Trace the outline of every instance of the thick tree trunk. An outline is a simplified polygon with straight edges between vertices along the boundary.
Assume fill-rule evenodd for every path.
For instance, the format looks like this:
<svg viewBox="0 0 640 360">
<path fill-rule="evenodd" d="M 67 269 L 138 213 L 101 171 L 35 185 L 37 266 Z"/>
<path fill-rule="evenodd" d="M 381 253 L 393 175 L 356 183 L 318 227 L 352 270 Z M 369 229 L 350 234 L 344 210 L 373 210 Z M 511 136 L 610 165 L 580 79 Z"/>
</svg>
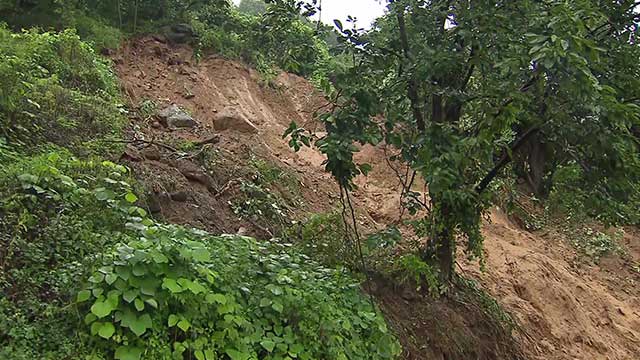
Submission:
<svg viewBox="0 0 640 360">
<path fill-rule="evenodd" d="M 453 240 L 451 235 L 452 233 L 449 229 L 445 228 L 438 233 L 435 238 L 436 252 L 437 260 L 440 273 L 440 281 L 444 284 L 451 282 L 454 272 Z"/>
</svg>

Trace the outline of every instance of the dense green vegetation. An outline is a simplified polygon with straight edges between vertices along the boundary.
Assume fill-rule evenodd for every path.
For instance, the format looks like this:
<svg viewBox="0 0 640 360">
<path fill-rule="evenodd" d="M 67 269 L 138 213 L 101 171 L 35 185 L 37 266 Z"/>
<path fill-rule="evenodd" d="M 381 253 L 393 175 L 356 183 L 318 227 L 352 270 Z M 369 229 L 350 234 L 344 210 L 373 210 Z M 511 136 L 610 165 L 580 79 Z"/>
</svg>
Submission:
<svg viewBox="0 0 640 360">
<path fill-rule="evenodd" d="M 543 205 L 546 217 L 560 217 L 578 249 L 595 259 L 620 251 L 614 236 L 581 224 L 595 221 L 607 225 L 638 225 L 640 221 L 640 55 L 637 2 L 599 0 L 490 2 L 402 0 L 389 1 L 388 11 L 370 31 L 336 21 L 340 39 L 331 28 L 306 18 L 318 10 L 317 1 L 245 0 L 237 8 L 225 0 L 46 0 L 0 1 L 0 63 L 0 359 L 41 359 L 389 359 L 398 357 L 401 348 L 377 309 L 362 293 L 355 269 L 369 276 L 373 267 L 436 296 L 444 295 L 453 279 L 456 248 L 462 243 L 470 256 L 482 258 L 481 217 L 503 195 L 526 187 Z M 108 60 L 99 55 L 118 47 L 125 38 L 145 33 L 163 33 L 169 41 L 191 43 L 196 60 L 209 52 L 241 60 L 257 68 L 268 81 L 283 69 L 309 78 L 328 95 L 330 112 L 318 114 L 327 131 L 315 144 L 327 157 L 326 168 L 340 184 L 342 208 L 294 222 L 290 215 L 300 204 L 298 179 L 264 160 L 251 158 L 247 165 L 252 178 L 239 181 L 239 196 L 229 203 L 237 216 L 281 240 L 266 243 L 244 236 L 215 236 L 200 230 L 157 222 L 147 212 L 130 170 L 109 160 L 121 149 L 112 140 L 122 136 L 127 113 Z M 353 157 L 361 145 L 383 143 L 394 149 L 388 163 L 407 167 L 399 175 L 403 205 L 409 214 L 422 213 L 423 218 L 406 222 L 423 241 L 410 252 L 391 251 L 403 238 L 395 225 L 371 234 L 360 233 L 351 197 L 356 176 L 370 172 L 370 164 L 356 164 Z M 311 145 L 312 134 L 292 123 L 286 133 L 294 150 Z M 511 318 L 478 289 L 483 306 L 511 331 Z M 428 186 L 428 200 L 410 189 L 419 175 Z M 138 110 L 149 118 L 157 105 L 149 99 Z M 177 147 L 190 152 L 196 143 L 184 142 Z"/>
<path fill-rule="evenodd" d="M 0 27 L 0 78 L 2 82 L 0 109 L 0 344 L 0 359 L 181 359 L 185 358 L 206 359 L 391 359 L 401 350 L 380 314 L 360 291 L 359 282 L 346 271 L 327 268 L 286 246 L 237 236 L 214 236 L 199 230 L 159 223 L 150 218 L 137 195 L 136 183 L 127 168 L 104 159 L 110 156 L 109 138 L 122 136 L 126 110 L 120 102 L 117 83 L 108 63 L 73 30 L 56 31 L 83 20 L 90 5 L 99 10 L 101 2 L 2 2 L 0 8 L 15 15 L 13 26 L 27 13 L 31 22 L 23 25 L 53 26 L 51 31 L 30 30 L 19 34 Z M 141 7 L 131 14 L 131 1 L 122 7 L 122 30 L 133 21 L 138 27 L 147 26 L 153 2 L 134 2 Z M 281 174 L 258 160 L 253 165 L 264 177 L 259 180 L 265 185 Z M 91 18 L 91 22 L 113 28 L 113 14 L 105 11 L 102 18 Z M 67 8 L 75 11 L 55 20 L 60 23 L 46 23 L 55 18 L 36 15 L 57 13 Z M 85 35 L 96 45 L 108 42 L 94 33 Z M 303 60 L 313 70 L 314 57 Z M 213 1 L 202 6 L 218 6 Z"/>
<path fill-rule="evenodd" d="M 443 282 L 452 280 L 455 250 L 461 242 L 471 256 L 482 257 L 481 215 L 496 201 L 496 178 L 527 180 L 533 193 L 543 198 L 549 195 L 559 211 L 579 210 L 591 218 L 610 224 L 637 224 L 640 201 L 640 154 L 638 130 L 640 125 L 638 20 L 637 1 L 533 1 L 487 2 L 398 0 L 390 2 L 389 11 L 371 32 L 363 32 L 335 21 L 356 60 L 351 67 L 336 75 L 335 84 L 324 84 L 335 105 L 333 111 L 322 115 L 328 135 L 315 143 L 327 157 L 327 167 L 346 192 L 352 189 L 354 177 L 369 170 L 369 165 L 354 163 L 353 154 L 359 150 L 356 144 L 389 144 L 396 149 L 390 159 L 400 161 L 411 170 L 401 179 L 404 184 L 402 195 L 409 210 L 424 210 L 427 214 L 422 221 L 413 222 L 416 234 L 429 240 L 418 252 L 423 261 L 434 266 Z M 410 191 L 417 174 L 428 186 L 429 202 L 422 202 Z M 306 132 L 293 124 L 289 130 L 294 148 L 310 138 Z"/>
</svg>

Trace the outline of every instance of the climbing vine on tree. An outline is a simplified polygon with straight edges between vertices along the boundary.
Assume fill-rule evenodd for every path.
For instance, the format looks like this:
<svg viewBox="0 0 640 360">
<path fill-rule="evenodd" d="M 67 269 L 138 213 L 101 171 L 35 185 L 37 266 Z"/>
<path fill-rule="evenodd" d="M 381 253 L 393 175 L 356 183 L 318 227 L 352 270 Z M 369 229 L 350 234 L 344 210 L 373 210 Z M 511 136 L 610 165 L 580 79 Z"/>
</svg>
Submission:
<svg viewBox="0 0 640 360">
<path fill-rule="evenodd" d="M 520 167 L 511 165 L 515 159 L 531 175 L 526 145 L 544 144 L 547 156 L 541 174 L 550 179 L 557 168 L 578 167 L 582 172 L 582 185 L 589 193 L 591 211 L 608 213 L 602 220 L 613 223 L 638 221 L 633 212 L 640 200 L 639 113 L 638 82 L 640 49 L 636 43 L 639 17 L 634 1 L 605 2 L 594 0 L 568 1 L 448 1 L 390 0 L 387 13 L 370 32 L 335 21 L 353 56 L 353 66 L 337 75 L 334 83 L 325 85 L 333 106 L 331 111 L 320 115 L 328 133 L 314 144 L 326 155 L 326 168 L 346 191 L 353 189 L 353 179 L 369 167 L 354 163 L 353 156 L 359 145 L 383 143 L 396 149 L 390 160 L 399 160 L 410 168 L 402 193 L 404 204 L 415 198 L 410 186 L 419 175 L 428 186 L 428 201 L 417 203 L 428 214 L 420 221 L 414 222 L 416 234 L 429 239 L 419 253 L 423 260 L 436 265 L 442 281 L 451 281 L 456 247 L 462 243 L 471 256 L 482 257 L 481 216 L 492 203 L 494 180 Z M 294 148 L 309 139 L 309 134 L 292 123 L 287 133 Z M 620 211 L 610 211 L 612 204 L 619 204 Z"/>
</svg>

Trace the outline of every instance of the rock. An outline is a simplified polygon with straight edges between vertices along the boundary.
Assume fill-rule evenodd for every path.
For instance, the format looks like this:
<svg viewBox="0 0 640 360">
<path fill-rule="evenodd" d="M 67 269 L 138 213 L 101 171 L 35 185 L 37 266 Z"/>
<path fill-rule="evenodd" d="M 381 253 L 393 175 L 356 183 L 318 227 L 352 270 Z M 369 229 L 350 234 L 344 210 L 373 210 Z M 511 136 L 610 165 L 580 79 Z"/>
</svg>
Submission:
<svg viewBox="0 0 640 360">
<path fill-rule="evenodd" d="M 149 193 L 147 197 L 147 203 L 148 209 L 151 214 L 155 214 L 160 213 L 162 212 L 162 208 L 161 204 L 162 200 L 160 195 L 156 193 Z"/>
<path fill-rule="evenodd" d="M 176 161 L 171 164 L 188 180 L 199 183 L 207 187 L 211 191 L 215 189 L 214 184 L 214 180 L 205 172 L 198 166 L 188 161 Z"/>
<path fill-rule="evenodd" d="M 158 112 L 157 116 L 161 119 L 159 120 L 165 124 L 165 126 L 177 128 L 193 127 L 197 125 L 197 122 L 187 113 L 179 107 L 174 104 Z"/>
<path fill-rule="evenodd" d="M 162 126 L 159 121 L 155 121 L 151 123 L 151 127 L 154 127 L 152 128 L 158 129 L 162 127 Z"/>
<path fill-rule="evenodd" d="M 187 201 L 188 197 L 187 193 L 184 191 L 178 191 L 170 194 L 171 201 L 172 200 L 178 202 L 183 202 Z"/>
<path fill-rule="evenodd" d="M 215 115 L 214 120 L 214 129 L 220 131 L 231 130 L 243 133 L 257 133 L 258 131 L 257 127 L 254 124 L 241 114 L 237 113 L 237 112 L 230 109 L 225 109 L 219 113 Z"/>
<path fill-rule="evenodd" d="M 164 35 L 167 40 L 172 43 L 178 43 L 176 44 L 186 43 L 195 38 L 196 36 L 195 32 L 192 27 L 188 24 L 180 23 L 182 24 L 176 24 L 163 28 Z"/>
<path fill-rule="evenodd" d="M 142 159 L 139 154 L 138 151 L 133 148 L 129 146 L 128 146 L 123 153 L 120 158 L 121 161 L 127 161 L 138 162 L 142 161 Z"/>
<path fill-rule="evenodd" d="M 151 160 L 157 161 L 161 159 L 161 155 L 159 149 L 155 146 L 150 146 L 152 147 L 145 148 L 142 152 L 142 154 L 146 159 Z"/>
</svg>

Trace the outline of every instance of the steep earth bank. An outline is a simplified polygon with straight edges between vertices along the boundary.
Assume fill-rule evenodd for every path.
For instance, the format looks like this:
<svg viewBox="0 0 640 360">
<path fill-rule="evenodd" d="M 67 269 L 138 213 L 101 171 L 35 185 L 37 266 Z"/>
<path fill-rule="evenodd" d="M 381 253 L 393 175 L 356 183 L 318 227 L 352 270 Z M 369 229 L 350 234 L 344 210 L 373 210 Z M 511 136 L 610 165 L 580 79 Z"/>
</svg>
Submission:
<svg viewBox="0 0 640 360">
<path fill-rule="evenodd" d="M 159 38 L 147 37 L 128 42 L 112 57 L 131 107 L 136 109 L 129 135 L 132 142 L 123 156 L 149 191 L 149 206 L 156 215 L 172 222 L 189 224 L 220 233 L 246 233 L 260 237 L 272 235 L 269 228 L 247 219 L 241 220 L 229 205 L 240 192 L 240 177 L 246 174 L 246 164 L 256 158 L 264 159 L 296 175 L 299 195 L 304 201 L 296 202 L 288 209 L 295 219 L 311 212 L 327 211 L 338 207 L 338 189 L 323 169 L 321 153 L 308 147 L 295 154 L 281 136 L 291 121 L 314 128 L 312 113 L 326 105 L 324 98 L 303 78 L 282 73 L 269 85 L 265 84 L 257 73 L 241 63 L 211 56 L 196 63 L 189 47 L 171 47 Z M 375 286 L 376 298 L 399 334 L 410 359 L 450 359 L 463 352 L 467 358 L 494 359 L 522 356 L 532 359 L 640 359 L 640 274 L 632 266 L 640 261 L 640 245 L 638 233 L 630 228 L 624 238 L 629 254 L 628 259 L 606 258 L 597 265 L 590 265 L 579 259 L 575 251 L 552 233 L 525 231 L 500 211 L 496 209 L 484 226 L 486 253 L 486 271 L 481 271 L 476 263 L 460 263 L 464 275 L 478 280 L 516 319 L 521 329 L 517 335 L 521 351 L 515 351 L 486 326 L 482 317 L 467 316 L 469 309 L 462 298 L 453 304 L 432 301 L 417 294 L 405 296 L 394 288 Z M 374 170 L 368 177 L 358 179 L 359 189 L 354 195 L 360 223 L 371 230 L 398 219 L 398 176 L 384 160 L 385 148 L 364 148 L 358 159 L 374 164 Z M 174 127 L 171 122 L 162 123 L 146 109 L 167 107 L 173 104 L 180 106 L 196 120 L 187 127 Z M 180 144 L 191 147 L 189 152 L 177 149 Z M 202 159 L 205 148 L 214 155 Z M 474 348 L 473 352 L 455 350 Z"/>
</svg>

